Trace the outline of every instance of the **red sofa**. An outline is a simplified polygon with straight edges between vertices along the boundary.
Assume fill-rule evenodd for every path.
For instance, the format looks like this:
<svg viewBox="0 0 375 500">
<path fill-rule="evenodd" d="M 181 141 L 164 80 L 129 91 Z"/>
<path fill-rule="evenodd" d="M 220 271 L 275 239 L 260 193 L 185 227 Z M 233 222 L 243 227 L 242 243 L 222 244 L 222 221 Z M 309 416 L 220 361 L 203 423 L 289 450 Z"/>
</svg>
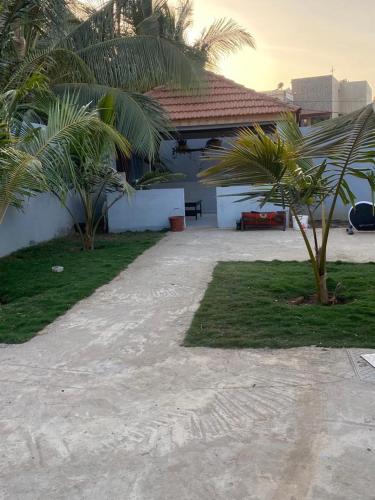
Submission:
<svg viewBox="0 0 375 500">
<path fill-rule="evenodd" d="M 279 227 L 286 231 L 287 219 L 285 211 L 263 212 L 258 212 L 252 211 L 250 212 L 241 212 L 241 218 L 238 225 L 240 230 L 252 229 L 265 228 L 275 228 Z"/>
</svg>

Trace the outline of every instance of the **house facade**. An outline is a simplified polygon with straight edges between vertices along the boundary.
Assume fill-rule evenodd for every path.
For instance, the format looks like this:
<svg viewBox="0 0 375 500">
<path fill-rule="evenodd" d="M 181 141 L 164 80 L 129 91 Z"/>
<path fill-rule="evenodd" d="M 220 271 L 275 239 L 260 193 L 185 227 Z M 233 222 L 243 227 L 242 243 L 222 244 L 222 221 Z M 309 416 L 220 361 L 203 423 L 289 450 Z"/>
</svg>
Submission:
<svg viewBox="0 0 375 500">
<path fill-rule="evenodd" d="M 216 189 L 212 187 L 206 187 L 198 181 L 198 174 L 210 166 L 208 158 L 211 146 L 227 146 L 241 128 L 259 125 L 266 130 L 272 131 L 285 113 L 293 113 L 298 120 L 299 107 L 287 104 L 271 96 L 257 92 L 224 77 L 208 71 L 206 85 L 200 93 L 192 92 L 187 95 L 185 91 L 165 88 L 156 88 L 148 94 L 158 101 L 168 113 L 174 128 L 173 139 L 164 141 L 161 146 L 160 157 L 165 166 L 172 171 L 184 174 L 184 178 L 178 182 L 168 183 L 165 188 L 178 188 L 184 190 L 186 202 L 202 201 L 203 214 L 210 217 L 214 225 L 218 209 L 218 202 Z"/>
<path fill-rule="evenodd" d="M 183 178 L 177 181 L 159 185 L 150 190 L 137 193 L 133 200 L 124 199 L 111 210 L 109 221 L 109 230 L 118 231 L 141 229 L 160 229 L 168 226 L 168 216 L 185 214 L 185 203 L 201 203 L 203 218 L 187 217 L 187 226 L 234 228 L 242 211 L 259 210 L 259 204 L 254 200 L 235 202 L 243 199 L 243 187 L 236 186 L 221 188 L 207 187 L 199 181 L 198 174 L 210 166 L 210 149 L 215 146 L 230 146 L 231 142 L 241 128 L 259 126 L 271 132 L 287 112 L 294 114 L 298 123 L 309 125 L 314 122 L 330 118 L 333 113 L 333 109 L 322 111 L 314 109 L 302 109 L 298 106 L 285 103 L 274 97 L 247 88 L 222 76 L 208 72 L 206 87 L 198 93 L 166 88 L 156 88 L 148 94 L 158 101 L 168 113 L 172 123 L 172 138 L 162 142 L 160 150 L 160 160 L 171 172 L 183 174 Z M 360 180 L 349 179 L 352 188 L 359 200 L 368 200 L 372 197 L 367 184 Z M 339 203 L 334 217 L 341 220 L 347 220 L 348 207 Z M 142 175 L 142 169 L 149 169 L 149 165 L 136 158 L 134 163 L 139 176 Z M 331 80 L 327 79 L 327 95 L 332 95 Z M 263 210 L 276 210 L 280 208 L 268 204 Z"/>
</svg>

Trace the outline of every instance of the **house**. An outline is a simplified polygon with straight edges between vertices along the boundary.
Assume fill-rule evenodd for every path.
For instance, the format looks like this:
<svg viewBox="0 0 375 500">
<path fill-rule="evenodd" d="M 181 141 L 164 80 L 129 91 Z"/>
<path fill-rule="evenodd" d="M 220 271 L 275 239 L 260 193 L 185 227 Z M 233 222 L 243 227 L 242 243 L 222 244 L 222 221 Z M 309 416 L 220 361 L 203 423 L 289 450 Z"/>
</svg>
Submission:
<svg viewBox="0 0 375 500">
<path fill-rule="evenodd" d="M 247 88 L 229 79 L 211 72 L 207 72 L 207 78 L 202 88 L 190 92 L 162 87 L 153 90 L 147 94 L 157 100 L 169 115 L 172 125 L 172 139 L 163 141 L 160 150 L 160 160 L 170 171 L 185 175 L 180 180 L 156 186 L 154 190 L 138 192 L 131 203 L 124 199 L 114 206 L 109 215 L 109 226 L 111 231 L 119 231 L 129 229 L 159 229 L 168 225 L 168 217 L 172 215 L 183 215 L 185 211 L 185 203 L 201 202 L 203 217 L 197 220 L 193 217 L 187 217 L 187 224 L 233 228 L 241 210 L 246 210 L 257 207 L 256 203 L 235 204 L 233 197 L 224 197 L 219 195 L 244 191 L 242 187 L 228 188 L 220 188 L 208 187 L 200 183 L 197 176 L 203 170 L 210 166 L 210 162 L 207 158 L 209 149 L 215 146 L 227 145 L 242 127 L 252 127 L 257 124 L 269 131 L 274 130 L 276 124 L 286 112 L 295 114 L 298 121 L 299 108 L 282 102 L 276 98 Z M 142 175 L 142 166 L 137 158 L 132 168 L 133 172 Z"/>
<path fill-rule="evenodd" d="M 161 146 L 160 156 L 162 161 L 171 171 L 183 173 L 185 178 L 177 182 L 169 183 L 165 187 L 183 188 L 186 202 L 202 201 L 203 214 L 210 215 L 213 222 L 216 226 L 216 216 L 219 202 L 216 195 L 216 189 L 202 185 L 198 180 L 197 175 L 209 166 L 209 162 L 206 158 L 209 148 L 216 145 L 225 145 L 241 128 L 250 127 L 258 124 L 267 130 L 273 130 L 278 120 L 287 112 L 295 114 L 298 120 L 299 108 L 282 102 L 276 98 L 250 89 L 236 82 L 211 72 L 207 72 L 207 80 L 201 93 L 192 92 L 188 94 L 182 90 L 171 89 L 163 87 L 155 89 L 147 93 L 162 105 L 169 115 L 174 128 L 173 139 L 164 141 Z"/>
<path fill-rule="evenodd" d="M 260 206 L 253 200 L 234 202 L 243 199 L 244 186 L 236 186 L 220 188 L 208 187 L 199 182 L 197 175 L 210 166 L 209 151 L 213 146 L 228 145 L 239 129 L 257 124 L 270 132 L 287 111 L 295 114 L 297 122 L 309 124 L 330 117 L 330 112 L 311 109 L 302 110 L 297 106 L 284 103 L 276 98 L 247 88 L 233 81 L 213 73 L 208 73 L 206 87 L 202 93 L 184 91 L 162 87 L 148 93 L 163 106 L 169 115 L 173 126 L 172 139 L 163 141 L 160 152 L 160 157 L 165 166 L 173 172 L 185 174 L 183 179 L 165 184 L 148 191 L 138 191 L 131 201 L 125 198 L 111 209 L 109 216 L 109 228 L 112 233 L 127 230 L 158 229 L 168 226 L 168 216 L 185 214 L 185 202 L 202 202 L 203 217 L 197 220 L 193 217 L 187 217 L 187 225 L 226 228 L 235 228 L 241 211 L 258 210 Z M 363 181 L 351 180 L 351 185 L 359 199 L 371 199 L 368 187 L 364 185 Z M 347 207 L 339 203 L 335 217 L 343 220 L 347 219 Z M 139 161 L 137 167 L 139 171 L 150 166 Z M 268 204 L 264 209 L 274 210 L 279 208 Z"/>
</svg>

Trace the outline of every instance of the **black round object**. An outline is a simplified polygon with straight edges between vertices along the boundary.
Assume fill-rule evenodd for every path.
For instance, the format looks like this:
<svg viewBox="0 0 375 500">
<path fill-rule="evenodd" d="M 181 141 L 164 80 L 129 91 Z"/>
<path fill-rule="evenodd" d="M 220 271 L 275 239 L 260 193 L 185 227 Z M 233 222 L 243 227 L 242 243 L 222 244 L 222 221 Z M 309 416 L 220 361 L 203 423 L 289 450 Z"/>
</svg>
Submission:
<svg viewBox="0 0 375 500">
<path fill-rule="evenodd" d="M 355 204 L 355 207 L 352 207 L 349 211 L 349 221 L 352 227 L 358 231 L 375 231 L 375 209 L 372 203 L 363 201 Z"/>
</svg>

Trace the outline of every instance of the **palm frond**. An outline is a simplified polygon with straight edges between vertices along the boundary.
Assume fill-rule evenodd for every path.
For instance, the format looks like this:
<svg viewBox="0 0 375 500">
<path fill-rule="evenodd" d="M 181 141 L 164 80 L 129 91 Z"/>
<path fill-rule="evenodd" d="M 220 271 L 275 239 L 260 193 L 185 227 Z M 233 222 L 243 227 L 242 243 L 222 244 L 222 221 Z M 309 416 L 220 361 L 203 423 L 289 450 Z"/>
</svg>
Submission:
<svg viewBox="0 0 375 500">
<path fill-rule="evenodd" d="M 329 157 L 336 158 L 345 151 L 350 153 L 353 161 L 361 160 L 362 156 L 366 154 L 366 148 L 372 148 L 374 144 L 374 140 L 373 133 L 375 120 L 374 105 L 370 104 L 364 108 L 347 115 L 319 124 L 308 134 L 304 137 L 299 149 L 299 154 L 304 157 L 314 158 Z M 357 151 L 362 151 L 356 159 L 355 156 Z"/>
<path fill-rule="evenodd" d="M 285 113 L 281 115 L 281 120 L 277 124 L 277 134 L 280 139 L 286 144 L 287 144 L 292 148 L 297 151 L 301 146 L 303 142 L 304 138 L 301 129 L 296 121 L 295 116 L 291 113 Z M 311 173 L 314 169 L 314 164 L 313 159 L 305 157 L 299 154 L 296 154 L 295 157 L 299 167 L 306 173 Z"/>
<path fill-rule="evenodd" d="M 3 56 L 8 56 L 11 60 L 12 56 L 18 59 L 26 55 L 31 51 L 35 49 L 36 45 L 40 39 L 51 37 L 55 38 L 64 35 L 65 20 L 69 14 L 69 10 L 67 5 L 66 0 L 8 0 L 2 3 L 0 11 L 0 52 Z"/>
<path fill-rule="evenodd" d="M 194 47 L 203 53 L 207 55 L 208 63 L 212 65 L 215 65 L 220 57 L 234 52 L 246 46 L 253 48 L 255 48 L 255 41 L 251 34 L 246 30 L 237 24 L 234 20 L 223 18 L 215 21 L 212 25 L 205 29 L 203 31 L 199 39 L 195 42 Z"/>
<path fill-rule="evenodd" d="M 3 91 L 15 88 L 22 84 L 25 79 L 36 73 L 45 75 L 53 81 L 58 77 L 59 82 L 82 82 L 93 83 L 95 79 L 90 69 L 79 55 L 67 49 L 50 47 L 51 48 L 40 49 L 32 52 L 24 58 L 20 64 L 10 66 L 10 70 L 14 66 L 14 70 L 7 81 L 3 85 Z"/>
<path fill-rule="evenodd" d="M 68 33 L 62 42 L 63 46 L 67 46 L 72 50 L 78 50 L 84 47 L 97 44 L 107 40 L 131 34 L 134 34 L 134 27 L 129 22 L 134 4 L 134 0 L 111 0 L 106 2 L 101 6 L 93 11 L 87 18 Z"/>
<path fill-rule="evenodd" d="M 271 136 L 267 135 L 259 126 L 255 130 L 245 129 L 239 133 L 231 148 L 218 150 L 209 158 L 219 162 L 200 174 L 203 183 L 213 186 L 230 186 L 239 185 L 248 186 L 248 192 L 243 194 L 246 199 L 257 199 L 262 204 L 271 203 L 285 207 L 293 204 L 297 205 L 315 196 L 323 197 L 327 196 L 327 188 L 322 177 L 322 172 L 311 174 L 305 164 L 300 162 L 292 142 L 293 133 L 288 135 L 291 142 L 284 142 L 278 134 Z M 287 127 L 285 126 L 283 134 L 286 135 Z M 293 126 L 290 130 L 295 132 Z"/>
<path fill-rule="evenodd" d="M 134 91 L 136 89 L 140 92 L 145 92 L 157 86 L 166 84 L 181 88 L 195 88 L 200 85 L 203 76 L 200 67 L 184 54 L 178 46 L 164 39 L 150 36 L 136 36 L 113 39 L 86 46 L 77 52 L 88 66 L 94 75 L 96 80 L 104 85 L 121 88 Z"/>
<path fill-rule="evenodd" d="M 14 147 L 1 148 L 0 163 L 0 223 L 2 222 L 9 206 L 13 206 L 17 208 L 21 208 L 24 197 L 33 195 L 37 191 L 39 191 L 45 188 L 44 178 L 40 161 L 28 153 L 17 149 Z"/>
<path fill-rule="evenodd" d="M 185 37 L 188 29 L 192 27 L 193 21 L 193 5 L 192 0 L 181 0 L 177 7 L 176 12 L 175 37 L 176 41 L 181 41 L 181 42 L 185 41 Z"/>
<path fill-rule="evenodd" d="M 69 92 L 75 94 L 80 104 L 91 103 L 96 106 L 102 97 L 108 94 L 112 95 L 114 99 L 115 115 L 115 125 L 117 129 L 128 141 L 131 145 L 134 153 L 141 157 L 152 159 L 156 156 L 162 139 L 169 136 L 169 132 L 171 128 L 170 122 L 163 109 L 156 101 L 145 95 L 137 93 L 123 91 L 122 89 L 109 87 L 102 85 L 65 85 L 53 87 L 59 95 Z"/>
<path fill-rule="evenodd" d="M 67 194 L 69 183 L 67 179 L 71 180 L 74 175 L 71 154 L 71 150 L 79 150 L 82 155 L 91 158 L 96 156 L 98 144 L 105 138 L 113 146 L 111 151 L 114 155 L 116 147 L 127 157 L 130 153 L 130 145 L 122 135 L 101 120 L 96 110 L 90 110 L 85 106 L 77 106 L 77 96 L 67 95 L 62 100 L 58 99 L 49 107 L 47 125 L 37 128 L 32 124 L 26 124 L 25 129 L 29 134 L 28 140 L 21 145 L 23 151 L 38 160 L 42 166 L 52 191 Z"/>
<path fill-rule="evenodd" d="M 299 147 L 298 154 L 305 158 L 319 160 L 319 158 L 326 157 L 327 170 L 329 174 L 328 182 L 331 187 L 336 186 L 338 195 L 345 204 L 351 200 L 349 190 L 345 188 L 345 176 L 349 175 L 358 177 L 367 180 L 372 172 L 372 168 L 368 167 L 364 169 L 359 168 L 360 164 L 375 165 L 375 116 L 373 103 L 364 108 L 351 114 L 328 122 L 315 129 L 303 139 Z"/>
<path fill-rule="evenodd" d="M 162 36 L 168 39 L 182 44 L 186 44 L 186 38 L 188 29 L 193 25 L 193 5 L 191 0 L 180 0 L 175 8 L 170 7 L 167 2 L 163 2 L 156 7 L 155 11 L 160 13 L 159 23 Z"/>
</svg>

